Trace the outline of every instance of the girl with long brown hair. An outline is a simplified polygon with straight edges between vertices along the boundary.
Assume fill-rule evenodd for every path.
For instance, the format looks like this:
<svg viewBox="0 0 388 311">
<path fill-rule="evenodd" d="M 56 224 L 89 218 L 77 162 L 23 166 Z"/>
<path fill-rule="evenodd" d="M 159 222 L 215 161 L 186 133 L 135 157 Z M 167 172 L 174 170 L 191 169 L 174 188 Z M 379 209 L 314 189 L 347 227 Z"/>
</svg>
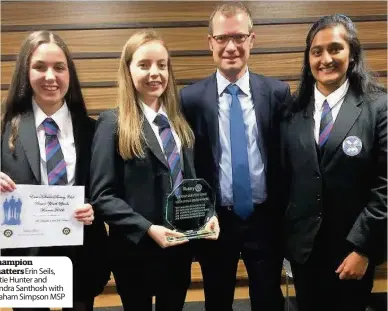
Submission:
<svg viewBox="0 0 388 311">
<path fill-rule="evenodd" d="M 95 121 L 88 117 L 74 63 L 69 50 L 63 40 L 57 35 L 48 31 L 37 31 L 30 34 L 22 44 L 16 63 L 9 90 L 2 111 L 0 192 L 12 192 L 19 184 L 48 185 L 85 185 L 86 203 L 75 210 L 74 217 L 84 224 L 84 243 L 80 246 L 62 246 L 1 249 L 1 256 L 67 256 L 73 261 L 73 310 L 82 311 L 92 311 L 94 298 L 102 291 L 110 276 L 107 261 L 106 241 L 107 236 L 104 224 L 88 202 L 88 188 L 91 144 L 95 127 Z M 28 310 L 35 310 L 32 305 Z"/>
</svg>

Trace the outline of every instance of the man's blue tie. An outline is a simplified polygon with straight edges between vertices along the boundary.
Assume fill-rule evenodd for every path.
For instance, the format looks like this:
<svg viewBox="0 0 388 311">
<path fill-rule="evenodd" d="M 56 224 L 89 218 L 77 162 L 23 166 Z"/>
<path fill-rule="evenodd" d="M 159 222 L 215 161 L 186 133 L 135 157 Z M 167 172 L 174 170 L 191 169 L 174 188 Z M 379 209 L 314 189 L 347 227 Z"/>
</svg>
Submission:
<svg viewBox="0 0 388 311">
<path fill-rule="evenodd" d="M 243 219 L 247 219 L 252 214 L 253 210 L 252 194 L 248 158 L 247 146 L 248 146 L 242 109 L 238 98 L 238 94 L 240 90 L 238 86 L 230 84 L 227 88 L 227 90 L 232 97 L 232 101 L 230 111 L 230 132 L 231 152 L 233 188 L 233 204 L 235 213 Z"/>
<path fill-rule="evenodd" d="M 163 114 L 159 114 L 155 117 L 154 122 L 159 128 L 159 134 L 161 138 L 164 150 L 168 163 L 172 180 L 173 191 L 182 181 L 183 179 L 183 174 L 181 166 L 180 154 L 179 154 L 175 140 L 172 133 L 168 119 Z"/>
<path fill-rule="evenodd" d="M 46 118 L 42 123 L 45 131 L 45 141 L 46 161 L 48 180 L 48 185 L 68 185 L 67 177 L 66 164 L 57 135 L 58 130 L 58 126 L 54 120 L 50 118 Z"/>
</svg>

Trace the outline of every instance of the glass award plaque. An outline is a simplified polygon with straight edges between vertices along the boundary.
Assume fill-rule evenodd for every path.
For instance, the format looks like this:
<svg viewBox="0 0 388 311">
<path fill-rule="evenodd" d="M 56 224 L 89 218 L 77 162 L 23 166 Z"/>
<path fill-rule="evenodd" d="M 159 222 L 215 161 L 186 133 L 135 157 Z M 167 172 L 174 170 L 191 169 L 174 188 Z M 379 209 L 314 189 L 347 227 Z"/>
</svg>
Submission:
<svg viewBox="0 0 388 311">
<path fill-rule="evenodd" d="M 175 230 L 184 234 L 185 236 L 181 238 L 171 237 L 166 238 L 170 241 L 174 240 L 193 239 L 197 239 L 207 237 L 215 234 L 215 232 L 206 230 L 205 227 L 210 218 L 215 215 L 215 195 L 211 188 L 205 180 L 201 179 L 184 179 L 181 183 L 167 198 L 164 210 L 164 226 L 172 230 Z"/>
</svg>

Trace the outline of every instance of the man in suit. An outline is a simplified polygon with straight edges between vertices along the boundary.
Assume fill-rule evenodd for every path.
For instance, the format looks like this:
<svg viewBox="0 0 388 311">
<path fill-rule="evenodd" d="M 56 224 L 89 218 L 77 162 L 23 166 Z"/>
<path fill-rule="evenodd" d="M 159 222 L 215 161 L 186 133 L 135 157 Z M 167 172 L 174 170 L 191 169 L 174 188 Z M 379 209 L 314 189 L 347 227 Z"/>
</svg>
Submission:
<svg viewBox="0 0 388 311">
<path fill-rule="evenodd" d="M 201 265 L 204 282 L 206 310 L 227 311 L 232 310 L 238 262 L 241 255 L 246 266 L 249 278 L 249 288 L 252 310 L 283 310 L 284 301 L 280 288 L 281 265 L 282 261 L 280 234 L 281 211 L 276 182 L 280 179 L 277 175 L 279 165 L 278 146 L 279 124 L 276 116 L 280 106 L 289 95 L 289 86 L 274 79 L 251 73 L 248 69 L 247 64 L 255 36 L 251 14 L 243 4 L 231 2 L 218 6 L 210 17 L 208 41 L 217 69 L 216 73 L 192 85 L 183 88 L 181 92 L 181 103 L 186 117 L 195 134 L 195 165 L 197 176 L 206 180 L 216 193 L 217 201 L 216 209 L 219 218 L 221 233 L 218 241 L 193 241 L 194 255 Z"/>
</svg>

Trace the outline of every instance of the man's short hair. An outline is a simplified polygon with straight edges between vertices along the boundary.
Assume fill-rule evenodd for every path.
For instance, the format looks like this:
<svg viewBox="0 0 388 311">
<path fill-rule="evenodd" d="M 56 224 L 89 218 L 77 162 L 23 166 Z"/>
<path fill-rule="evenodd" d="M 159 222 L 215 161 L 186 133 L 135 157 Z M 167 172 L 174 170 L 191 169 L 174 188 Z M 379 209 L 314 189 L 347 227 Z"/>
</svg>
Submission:
<svg viewBox="0 0 388 311">
<path fill-rule="evenodd" d="M 251 13 L 249 9 L 241 2 L 228 2 L 218 5 L 212 13 L 209 19 L 209 34 L 212 35 L 213 33 L 213 20 L 215 15 L 219 12 L 223 15 L 227 17 L 234 16 L 239 13 L 243 12 L 248 16 L 249 20 L 249 32 L 251 32 L 253 27 L 253 22 Z"/>
</svg>

